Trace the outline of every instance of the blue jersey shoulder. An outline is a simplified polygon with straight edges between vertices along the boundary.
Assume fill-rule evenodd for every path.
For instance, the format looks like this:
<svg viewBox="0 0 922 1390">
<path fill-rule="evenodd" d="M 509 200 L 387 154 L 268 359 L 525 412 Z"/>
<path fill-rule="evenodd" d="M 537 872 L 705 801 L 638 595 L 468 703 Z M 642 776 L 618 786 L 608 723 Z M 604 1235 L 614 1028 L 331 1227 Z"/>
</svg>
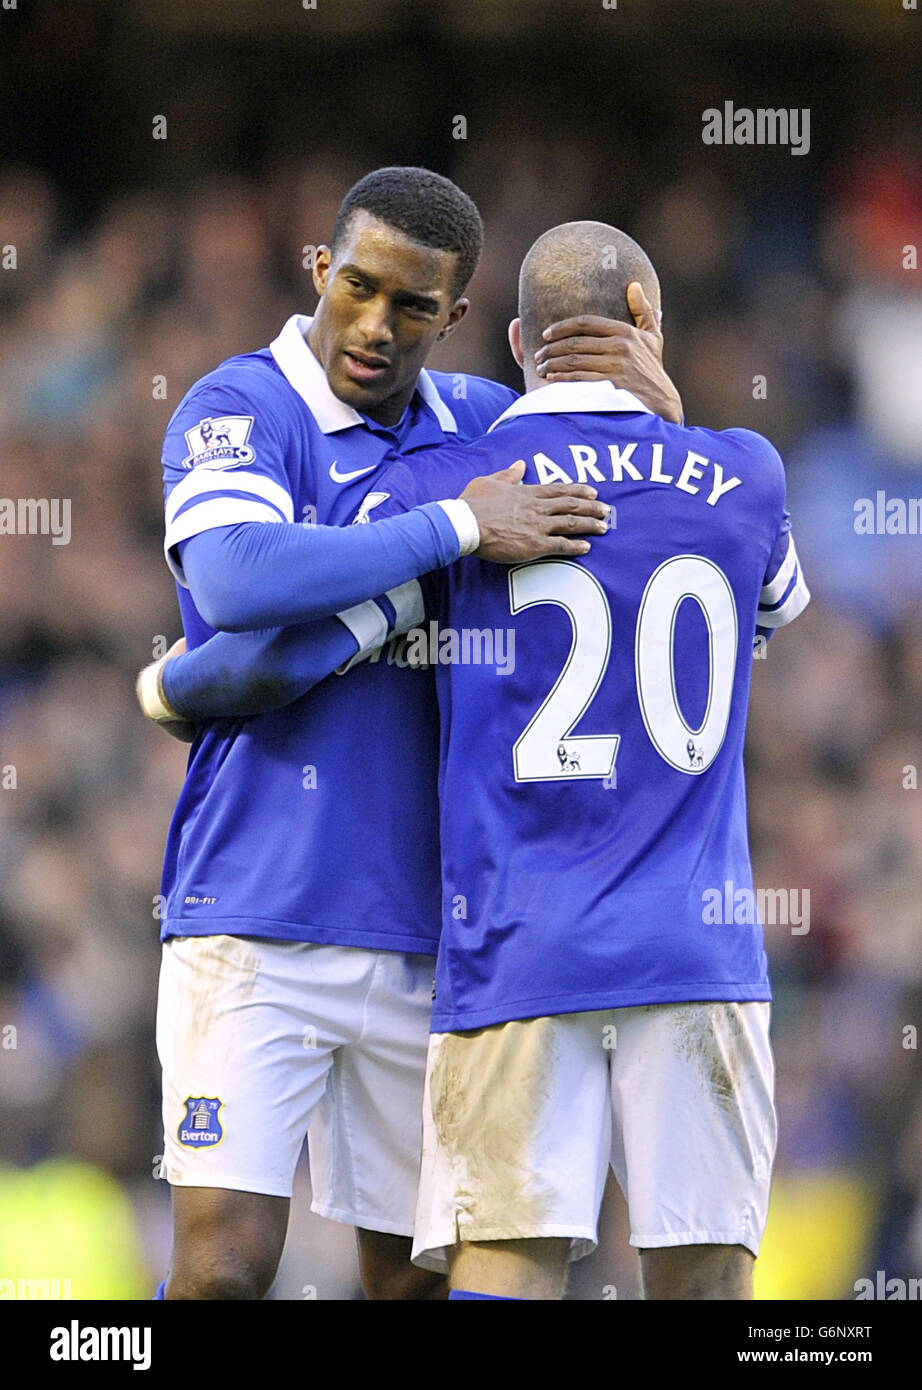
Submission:
<svg viewBox="0 0 922 1390">
<path fill-rule="evenodd" d="M 764 436 L 755 431 L 740 427 L 720 431 L 694 427 L 684 427 L 686 431 L 698 434 L 710 441 L 721 451 L 721 457 L 730 456 L 740 466 L 749 466 L 758 471 L 758 475 L 768 483 L 780 484 L 783 489 L 785 473 L 783 461 L 776 447 Z"/>
<path fill-rule="evenodd" d="M 471 438 L 488 430 L 490 426 L 519 396 L 510 388 L 492 380 L 465 373 L 454 374 L 430 370 L 428 374 L 443 400 L 455 417 L 462 433 Z"/>
<path fill-rule="evenodd" d="M 239 401 L 245 400 L 262 405 L 267 399 L 284 407 L 290 404 L 291 390 L 276 366 L 270 350 L 266 349 L 231 357 L 200 378 L 188 389 L 171 417 L 170 427 L 185 408 L 203 396 L 227 394 Z"/>
<path fill-rule="evenodd" d="M 784 506 L 786 487 L 784 464 L 777 449 L 765 436 L 746 428 L 731 428 L 723 430 L 669 423 L 646 415 L 643 433 L 662 437 L 666 445 L 671 437 L 683 448 L 689 449 L 719 463 L 727 476 L 733 475 L 746 483 L 746 488 L 730 494 L 734 507 L 754 506 L 759 512 L 768 515 L 780 513 Z"/>
</svg>

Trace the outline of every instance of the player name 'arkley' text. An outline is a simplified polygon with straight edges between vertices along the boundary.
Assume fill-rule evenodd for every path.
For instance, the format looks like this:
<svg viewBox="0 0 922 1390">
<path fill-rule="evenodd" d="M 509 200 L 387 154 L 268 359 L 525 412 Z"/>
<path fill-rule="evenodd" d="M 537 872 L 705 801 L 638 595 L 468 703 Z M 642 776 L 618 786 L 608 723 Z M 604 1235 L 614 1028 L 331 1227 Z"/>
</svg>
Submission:
<svg viewBox="0 0 922 1390">
<path fill-rule="evenodd" d="M 645 447 L 642 454 L 637 457 L 638 441 L 622 445 L 608 444 L 606 453 L 584 444 L 567 445 L 571 456 L 565 466 L 542 452 L 535 453 L 531 458 L 541 484 L 554 482 L 579 483 L 642 481 L 673 486 L 691 495 L 703 495 L 708 505 L 715 506 L 722 497 L 740 485 L 742 481 L 739 477 L 726 478 L 722 465 L 688 449 L 681 466 L 668 462 L 673 472 L 664 471 L 664 445 L 658 442 Z"/>
</svg>

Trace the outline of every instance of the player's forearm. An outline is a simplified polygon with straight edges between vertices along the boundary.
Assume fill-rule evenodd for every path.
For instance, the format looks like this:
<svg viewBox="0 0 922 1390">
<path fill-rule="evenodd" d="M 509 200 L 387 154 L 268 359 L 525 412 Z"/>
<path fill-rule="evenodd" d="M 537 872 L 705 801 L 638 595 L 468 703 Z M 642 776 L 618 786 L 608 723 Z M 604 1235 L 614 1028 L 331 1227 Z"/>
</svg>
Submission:
<svg viewBox="0 0 922 1390">
<path fill-rule="evenodd" d="M 196 649 L 175 657 L 166 663 L 160 676 L 163 695 L 171 708 L 195 724 L 209 719 L 258 715 L 295 701 L 356 654 L 360 645 L 355 635 L 335 616 L 287 628 L 240 633 L 219 633 Z"/>
<path fill-rule="evenodd" d="M 463 536 L 441 503 L 431 503 L 376 525 L 342 528 L 249 522 L 199 533 L 181 544 L 181 559 L 189 588 L 202 617 L 214 628 L 227 633 L 286 627 L 327 617 L 460 558 Z"/>
<path fill-rule="evenodd" d="M 156 664 L 155 677 L 142 672 L 139 698 L 145 713 L 159 722 L 175 723 L 174 715 L 192 726 L 208 719 L 259 715 L 292 703 L 334 672 L 343 673 L 378 650 L 391 636 L 403 634 L 425 617 L 422 591 L 418 581 L 412 581 L 339 613 L 335 616 L 286 628 L 240 633 L 219 633 L 188 654 L 172 655 Z"/>
</svg>

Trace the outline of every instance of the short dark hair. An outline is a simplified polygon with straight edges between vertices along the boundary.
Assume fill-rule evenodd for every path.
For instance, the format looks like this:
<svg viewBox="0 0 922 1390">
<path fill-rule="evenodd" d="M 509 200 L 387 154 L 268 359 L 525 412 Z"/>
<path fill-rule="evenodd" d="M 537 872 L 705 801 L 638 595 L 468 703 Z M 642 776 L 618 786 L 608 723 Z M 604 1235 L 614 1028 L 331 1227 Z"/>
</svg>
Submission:
<svg viewBox="0 0 922 1390">
<path fill-rule="evenodd" d="M 455 253 L 457 257 L 457 270 L 453 290 L 456 297 L 464 291 L 479 261 L 483 243 L 483 222 L 474 201 L 449 179 L 425 168 L 412 166 L 383 167 L 367 174 L 349 190 L 338 210 L 332 234 L 331 248 L 335 253 L 337 245 L 346 234 L 356 212 L 363 210 L 423 245 Z"/>
</svg>

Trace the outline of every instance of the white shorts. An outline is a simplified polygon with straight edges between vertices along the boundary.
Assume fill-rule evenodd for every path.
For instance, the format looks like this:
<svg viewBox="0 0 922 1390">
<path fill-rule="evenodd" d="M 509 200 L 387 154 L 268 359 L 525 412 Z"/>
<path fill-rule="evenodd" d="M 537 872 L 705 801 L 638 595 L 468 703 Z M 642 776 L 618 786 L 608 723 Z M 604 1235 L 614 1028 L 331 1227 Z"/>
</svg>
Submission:
<svg viewBox="0 0 922 1390">
<path fill-rule="evenodd" d="M 624 1008 L 511 1022 L 471 1032 L 431 1036 L 424 1117 L 423 1159 L 413 1259 L 424 1268 L 444 1270 L 447 1248 L 459 1242 L 569 1236 L 573 1260 L 596 1248 L 598 1219 L 609 1163 L 628 1203 L 632 1246 L 649 1248 L 696 1244 L 741 1244 L 757 1255 L 765 1224 L 777 1134 L 767 1002 L 672 1004 Z"/>
<path fill-rule="evenodd" d="M 156 1041 L 163 1070 L 164 1174 L 173 1185 L 223 1188 L 290 1197 L 296 1164 L 307 1132 L 315 1212 L 359 1227 L 404 1235 L 412 1235 L 419 1173 L 422 1105 L 434 961 L 430 956 L 219 935 L 171 939 L 163 945 Z"/>
</svg>

